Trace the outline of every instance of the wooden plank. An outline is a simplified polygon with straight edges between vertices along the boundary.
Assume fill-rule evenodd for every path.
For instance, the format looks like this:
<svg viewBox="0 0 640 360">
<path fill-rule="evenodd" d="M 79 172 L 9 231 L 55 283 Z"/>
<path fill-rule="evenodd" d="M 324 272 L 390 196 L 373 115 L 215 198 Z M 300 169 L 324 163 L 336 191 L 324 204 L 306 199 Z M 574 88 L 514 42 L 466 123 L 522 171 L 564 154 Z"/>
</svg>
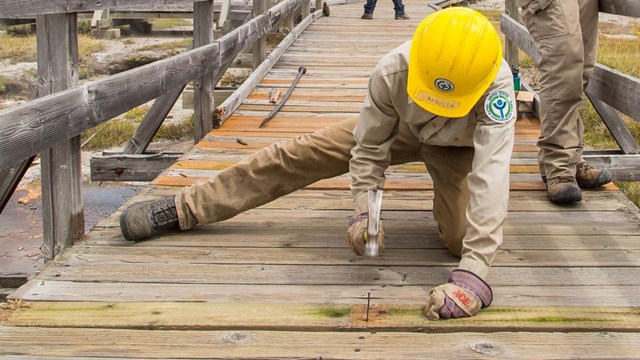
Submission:
<svg viewBox="0 0 640 360">
<path fill-rule="evenodd" d="M 154 154 L 128 154 L 99 156 L 95 156 L 90 159 L 91 174 L 91 181 L 151 181 L 174 163 L 181 155 L 181 153 L 167 153 L 162 152 Z"/>
<path fill-rule="evenodd" d="M 317 359 L 399 359 L 440 358 L 445 353 L 449 359 L 465 359 L 481 357 L 504 357 L 524 359 L 534 354 L 537 359 L 579 358 L 586 354 L 593 358 L 622 359 L 640 357 L 640 351 L 636 345 L 640 340 L 640 335 L 632 333 L 573 332 L 569 333 L 545 332 L 499 332 L 482 334 L 467 331 L 458 333 L 442 333 L 438 334 L 401 332 L 329 332 L 237 330 L 201 331 L 98 329 L 87 329 L 28 327 L 0 327 L 0 344 L 7 353 L 20 354 L 21 358 L 50 356 L 70 358 L 113 358 L 119 354 L 135 352 L 137 356 L 145 358 L 200 358 L 209 353 L 227 359 L 297 359 L 301 357 Z M 41 346 L 32 346 L 28 339 L 37 339 Z M 429 346 L 416 346 L 416 344 L 429 344 Z"/>
<path fill-rule="evenodd" d="M 196 262 L 202 264 L 246 264 L 257 263 L 264 264 L 319 265 L 332 265 L 361 264 L 387 266 L 456 266 L 459 262 L 459 258 L 453 256 L 446 249 L 391 249 L 385 250 L 380 258 L 369 258 L 357 257 L 345 249 L 291 248 L 287 249 L 263 248 L 259 250 L 257 255 L 255 249 L 238 247 L 234 248 L 184 247 L 186 248 L 142 247 L 130 246 L 132 247 L 87 247 L 79 248 L 72 253 L 67 252 L 63 254 L 60 260 L 73 266 L 91 262 L 97 262 L 117 264 L 124 258 L 131 262 L 171 262 L 177 264 L 187 264 Z M 499 251 L 494 266 L 519 266 L 523 267 L 540 266 L 570 266 L 585 267 L 589 266 L 600 267 L 614 266 L 625 267 L 640 267 L 640 251 L 611 249 L 597 250 L 556 250 L 551 254 L 546 250 L 513 249 L 506 251 Z M 344 230 L 334 235 L 344 237 Z"/>
<path fill-rule="evenodd" d="M 65 248 L 70 246 L 84 234 L 84 223 L 83 202 L 81 190 L 82 183 L 81 172 L 80 136 L 77 135 L 58 142 L 49 149 L 43 149 L 41 159 L 43 243 L 42 251 L 47 260 L 51 260 Z M 36 20 L 37 26 L 38 78 L 39 78 L 37 95 L 42 96 L 78 87 L 78 59 L 77 18 L 76 14 L 40 15 Z"/>
<path fill-rule="evenodd" d="M 212 73 L 205 73 L 198 77 L 194 83 L 194 142 L 197 142 L 205 136 L 213 127 L 213 88 L 215 85 Z M 214 17 L 213 0 L 208 1 L 194 2 L 193 20 L 194 38 L 194 48 L 210 45 L 214 39 Z"/>
<path fill-rule="evenodd" d="M 584 156 L 585 159 L 595 166 L 603 168 L 607 168 L 611 170 L 615 180 L 626 181 L 636 181 L 640 180 L 640 155 L 588 155 L 590 154 Z"/>
<path fill-rule="evenodd" d="M 402 305 L 413 305 L 423 303 L 427 297 L 430 289 L 442 283 L 450 270 L 443 268 L 434 271 L 444 274 L 441 278 L 425 285 L 411 286 L 403 283 L 397 284 L 392 283 L 359 285 L 355 280 L 352 284 L 334 285 L 303 284 L 299 285 L 281 285 L 270 283 L 252 283 L 237 285 L 217 285 L 193 283 L 194 279 L 180 284 L 181 277 L 163 278 L 163 282 L 150 283 L 142 277 L 125 276 L 136 283 L 110 283 L 103 280 L 96 282 L 71 282 L 40 280 L 39 285 L 28 291 L 22 289 L 10 297 L 24 301 L 101 301 L 108 302 L 116 299 L 120 302 L 139 301 L 160 302 L 173 301 L 205 301 L 215 303 L 226 303 L 241 299 L 245 302 L 284 303 L 298 304 L 303 303 L 324 305 L 328 304 L 343 305 L 360 305 L 369 293 L 375 303 Z M 629 306 L 629 299 L 639 298 L 640 290 L 639 286 L 576 286 L 572 285 L 554 286 L 536 284 L 529 286 L 492 286 L 494 293 L 494 306 L 520 306 L 525 298 L 528 306 Z M 136 274 L 149 270 L 156 279 L 154 269 L 136 268 L 131 270 Z M 291 272 L 305 269 L 290 268 Z M 192 267 L 187 268 L 195 270 L 204 270 Z M 183 291 L 187 285 L 190 291 Z M 370 269 L 357 269 L 364 272 Z"/>
<path fill-rule="evenodd" d="M 637 1 L 629 0 L 599 0 L 599 11 L 619 15 L 640 18 L 640 5 Z"/>
<path fill-rule="evenodd" d="M 165 0 L 160 3 L 156 0 L 129 0 L 123 3 L 122 1 L 116 0 L 87 1 L 83 0 L 50 0 L 45 2 L 38 0 L 5 0 L 0 3 L 0 12 L 5 18 L 26 17 L 40 15 L 83 12 L 87 12 L 105 9 L 113 9 L 126 10 L 131 8 L 140 7 L 146 8 L 151 11 L 162 4 L 171 3 L 179 4 L 192 2 L 194 0 Z"/>
<path fill-rule="evenodd" d="M 289 330 L 366 330 L 446 332 L 455 331 L 480 331 L 485 332 L 510 330 L 549 331 L 608 331 L 635 332 L 640 326 L 640 314 L 635 307 L 599 307 L 595 306 L 575 307 L 550 306 L 546 307 L 491 307 L 483 310 L 477 316 L 453 321 L 429 321 L 424 317 L 420 306 L 409 306 L 378 304 L 372 305 L 366 322 L 366 304 L 349 306 L 343 305 L 245 303 L 172 302 L 150 303 L 131 302 L 119 303 L 82 303 L 68 302 L 62 303 L 36 302 L 20 311 L 5 311 L 0 314 L 0 324 L 5 326 L 80 327 L 91 329 L 99 328 L 201 330 L 225 330 L 230 328 L 276 330 L 285 326 Z"/>
<path fill-rule="evenodd" d="M 428 289 L 398 289 L 402 287 L 421 287 L 436 286 L 446 280 L 455 266 L 424 266 L 352 265 L 230 264 L 168 263 L 162 262 L 125 263 L 114 267 L 115 260 L 102 263 L 73 264 L 62 261 L 56 268 L 41 272 L 34 278 L 38 280 L 24 286 L 10 297 L 15 299 L 27 296 L 32 300 L 54 300 L 57 294 L 62 301 L 130 300 L 153 301 L 163 299 L 161 294 L 143 289 L 143 283 L 148 284 L 148 290 L 159 286 L 153 284 L 175 284 L 171 287 L 188 284 L 217 285 L 221 290 L 218 297 L 214 291 L 207 294 L 206 290 L 217 288 L 209 286 L 194 288 L 193 292 L 177 291 L 165 300 L 201 300 L 198 296 L 207 296 L 209 301 L 223 302 L 242 292 L 249 294 L 252 290 L 246 285 L 255 286 L 255 296 L 273 286 L 269 301 L 322 303 L 327 300 L 313 300 L 316 296 L 309 296 L 303 301 L 305 295 L 323 291 L 313 289 L 317 286 L 328 291 L 326 295 L 347 303 L 371 290 L 376 297 L 384 296 L 387 302 L 408 303 L 403 293 L 413 299 L 427 295 Z M 542 266 L 520 267 L 495 265 L 492 269 L 489 280 L 494 288 L 511 287 L 498 292 L 504 296 L 498 303 L 509 305 L 533 300 L 516 296 L 519 292 L 538 293 L 547 292 L 547 296 L 539 299 L 538 305 L 553 304 L 561 298 L 564 305 L 570 303 L 577 293 L 562 293 L 562 288 L 583 289 L 586 299 L 574 299 L 573 304 L 582 305 L 593 305 L 598 303 L 589 298 L 593 293 L 595 299 L 610 299 L 606 304 L 626 305 L 621 303 L 634 298 L 622 295 L 639 292 L 638 276 L 640 269 L 636 267 L 588 267 Z M 140 287 L 125 298 L 104 299 L 105 291 L 116 292 L 118 284 L 131 290 L 137 283 Z M 398 292 L 386 292 L 386 287 L 396 287 Z M 607 292 L 617 287 L 621 293 Z M 163 293 L 172 292 L 167 288 Z"/>
<path fill-rule="evenodd" d="M 640 79 L 600 64 L 596 64 L 594 71 L 586 90 L 590 94 L 616 109 L 627 115 L 636 121 L 640 121 Z"/>
</svg>

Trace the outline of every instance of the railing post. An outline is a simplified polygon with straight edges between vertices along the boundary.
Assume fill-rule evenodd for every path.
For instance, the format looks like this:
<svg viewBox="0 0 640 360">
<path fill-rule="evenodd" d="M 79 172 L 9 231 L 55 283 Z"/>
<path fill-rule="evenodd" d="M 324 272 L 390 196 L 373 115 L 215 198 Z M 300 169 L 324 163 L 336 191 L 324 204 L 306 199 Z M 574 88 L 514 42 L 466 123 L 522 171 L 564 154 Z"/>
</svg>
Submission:
<svg viewBox="0 0 640 360">
<path fill-rule="evenodd" d="M 323 7 L 323 2 L 325 1 L 321 0 L 316 0 L 315 3 L 315 11 L 321 10 Z"/>
<path fill-rule="evenodd" d="M 213 106 L 214 108 L 213 89 L 215 84 L 213 84 L 213 74 L 209 73 L 195 80 L 194 89 L 194 142 L 201 140 L 213 127 Z M 194 28 L 193 35 L 195 48 L 212 43 L 214 39 L 214 13 L 213 0 L 199 1 L 194 2 L 193 7 Z"/>
<path fill-rule="evenodd" d="M 70 246 L 84 234 L 84 218 L 81 188 L 81 170 L 80 137 L 79 135 L 42 152 L 41 170 L 43 215 L 43 234 L 44 242 L 42 250 L 48 260 L 52 260 L 64 248 Z M 78 59 L 77 14 L 55 14 L 38 16 L 36 21 L 37 35 L 38 91 L 39 97 L 78 86 Z"/>
<path fill-rule="evenodd" d="M 266 34 L 256 41 L 252 51 L 253 53 L 253 68 L 254 70 L 263 62 L 266 57 Z M 267 9 L 267 0 L 253 0 L 253 19 L 260 15 L 264 13 Z"/>
<path fill-rule="evenodd" d="M 306 0 L 303 2 L 302 9 L 302 19 L 306 18 L 310 13 L 310 4 L 311 0 Z"/>
<path fill-rule="evenodd" d="M 295 26 L 294 23 L 296 11 L 292 11 L 289 15 L 286 16 L 283 22 L 283 27 L 287 29 L 288 32 L 291 32 Z"/>
<path fill-rule="evenodd" d="M 511 68 L 519 68 L 519 50 L 517 44 L 505 37 L 505 51 L 504 55 L 507 62 Z M 513 19 L 519 23 L 519 18 L 518 7 L 515 0 L 505 0 L 505 13 Z"/>
</svg>

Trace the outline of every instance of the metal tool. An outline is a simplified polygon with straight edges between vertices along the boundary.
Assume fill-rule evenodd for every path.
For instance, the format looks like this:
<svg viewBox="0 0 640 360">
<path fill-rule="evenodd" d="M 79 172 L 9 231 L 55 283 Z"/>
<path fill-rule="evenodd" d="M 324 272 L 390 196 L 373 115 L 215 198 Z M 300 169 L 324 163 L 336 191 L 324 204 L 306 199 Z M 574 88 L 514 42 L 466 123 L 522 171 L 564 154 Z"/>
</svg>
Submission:
<svg viewBox="0 0 640 360">
<path fill-rule="evenodd" d="M 303 66 L 299 66 L 298 73 L 287 92 L 282 99 L 278 104 L 262 121 L 258 127 L 261 127 L 274 117 L 280 110 L 284 105 L 293 91 L 302 76 L 306 73 L 306 68 Z"/>
<path fill-rule="evenodd" d="M 368 218 L 367 229 L 368 239 L 365 246 L 365 255 L 371 257 L 377 257 L 379 254 L 378 238 L 380 221 L 380 215 L 383 191 L 381 190 L 370 190 L 368 192 Z"/>
</svg>

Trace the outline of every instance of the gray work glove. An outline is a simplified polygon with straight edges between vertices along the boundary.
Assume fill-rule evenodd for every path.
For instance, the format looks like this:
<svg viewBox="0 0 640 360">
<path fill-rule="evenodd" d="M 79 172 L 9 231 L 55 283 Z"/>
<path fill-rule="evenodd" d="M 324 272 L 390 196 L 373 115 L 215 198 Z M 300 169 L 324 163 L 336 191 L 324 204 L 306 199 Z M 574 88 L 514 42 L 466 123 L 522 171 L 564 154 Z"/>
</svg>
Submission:
<svg viewBox="0 0 640 360">
<path fill-rule="evenodd" d="M 365 245 L 369 238 L 367 233 L 368 213 L 365 212 L 358 215 L 351 220 L 350 221 L 346 236 L 346 240 L 352 251 L 357 255 L 362 256 L 365 251 Z M 384 249 L 384 231 L 382 223 L 380 219 L 378 239 L 379 252 Z"/>
<path fill-rule="evenodd" d="M 431 320 L 454 318 L 470 317 L 476 315 L 481 308 L 486 308 L 491 304 L 493 295 L 490 286 L 483 280 L 472 272 L 460 269 L 457 269 L 452 272 L 447 284 L 438 286 L 431 290 L 424 311 L 425 316 Z"/>
</svg>

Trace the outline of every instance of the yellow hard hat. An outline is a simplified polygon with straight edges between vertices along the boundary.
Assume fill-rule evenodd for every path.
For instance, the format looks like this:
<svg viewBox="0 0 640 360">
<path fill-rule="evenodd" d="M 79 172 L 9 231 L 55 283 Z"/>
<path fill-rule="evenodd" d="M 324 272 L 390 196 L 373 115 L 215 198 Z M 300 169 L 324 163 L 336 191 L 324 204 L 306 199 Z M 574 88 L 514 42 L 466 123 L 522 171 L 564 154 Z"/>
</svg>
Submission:
<svg viewBox="0 0 640 360">
<path fill-rule="evenodd" d="M 487 18 L 475 10 L 462 7 L 454 7 L 435 12 L 426 17 L 419 25 L 413 37 L 409 57 L 407 90 L 410 97 L 422 108 L 436 115 L 455 118 L 467 115 L 496 77 L 502 62 L 502 46 L 495 28 Z"/>
</svg>

